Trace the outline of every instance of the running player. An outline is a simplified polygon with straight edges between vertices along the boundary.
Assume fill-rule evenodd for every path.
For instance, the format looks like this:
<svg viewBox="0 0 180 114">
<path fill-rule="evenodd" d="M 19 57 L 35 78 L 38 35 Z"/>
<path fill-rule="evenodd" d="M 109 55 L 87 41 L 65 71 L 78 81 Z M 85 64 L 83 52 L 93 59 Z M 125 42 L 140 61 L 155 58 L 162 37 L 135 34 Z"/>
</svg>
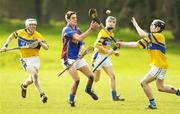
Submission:
<svg viewBox="0 0 180 114">
<path fill-rule="evenodd" d="M 143 38 L 136 42 L 118 42 L 121 46 L 132 47 L 138 47 L 143 49 L 147 49 L 150 55 L 151 59 L 151 68 L 150 70 L 144 77 L 141 81 L 141 85 L 145 93 L 149 100 L 149 104 L 150 103 L 148 107 L 151 109 L 155 109 L 157 108 L 154 97 L 153 97 L 150 86 L 149 85 L 152 81 L 156 80 L 156 83 L 158 91 L 163 92 L 174 94 L 175 94 L 178 96 L 180 96 L 180 90 L 174 87 L 167 85 L 164 84 L 164 80 L 165 76 L 168 66 L 166 55 L 166 50 L 165 37 L 161 32 L 164 30 L 165 26 L 165 22 L 161 20 L 157 19 L 153 20 L 153 21 L 150 26 L 150 33 L 147 33 L 140 28 L 134 17 L 131 20 L 138 33 L 138 34 Z"/>
<path fill-rule="evenodd" d="M 27 78 L 21 85 L 22 92 L 21 93 L 23 98 L 26 98 L 26 95 L 27 87 L 34 82 L 35 86 L 37 89 L 40 95 L 40 97 L 43 103 L 46 103 L 47 101 L 47 97 L 41 87 L 39 83 L 38 77 L 38 73 L 40 65 L 39 55 L 39 51 L 41 47 L 46 50 L 48 50 L 48 46 L 44 38 L 40 33 L 36 31 L 37 22 L 36 19 L 30 18 L 25 21 L 25 29 L 21 29 L 14 32 L 9 36 L 6 42 L 2 48 L 1 47 L 1 51 L 6 51 L 7 48 L 9 44 L 13 39 L 17 39 L 18 45 L 18 47 L 29 45 L 36 42 L 37 43 L 38 43 L 36 48 L 30 49 L 20 49 L 21 57 L 20 61 L 24 70 L 26 71 L 28 76 Z"/>
<path fill-rule="evenodd" d="M 65 15 L 65 20 L 67 21 L 67 25 L 63 28 L 62 33 L 62 39 L 63 45 L 61 59 L 62 59 L 62 63 L 65 68 L 67 67 L 75 61 L 81 53 L 81 51 L 83 47 L 84 44 L 83 39 L 87 37 L 87 35 L 91 33 L 94 29 L 98 28 L 99 26 L 97 23 L 93 22 L 91 23 L 89 28 L 83 33 L 81 33 L 81 32 L 77 25 L 77 16 L 76 12 L 72 11 L 68 11 Z M 72 108 L 73 106 L 74 108 L 75 104 L 74 100 L 79 83 L 80 79 L 78 74 L 77 69 L 83 73 L 88 79 L 87 84 L 85 90 L 85 92 L 91 96 L 94 100 L 98 100 L 98 98 L 96 94 L 92 91 L 93 77 L 94 74 L 91 72 L 84 59 L 81 59 L 68 70 L 69 73 L 73 80 L 73 83 L 71 88 L 71 92 L 69 96 L 69 103 Z"/>
<path fill-rule="evenodd" d="M 98 35 L 97 39 L 95 43 L 95 48 L 96 46 L 95 52 L 92 58 L 92 65 L 95 69 L 105 57 L 111 54 L 114 54 L 115 56 L 119 56 L 119 53 L 111 48 L 112 41 L 110 37 L 106 32 L 105 30 L 101 29 Z M 111 93 L 113 102 L 114 101 L 122 101 L 125 99 L 121 99 L 120 96 L 117 96 L 116 87 L 116 81 L 114 72 L 113 72 L 111 59 L 108 57 L 97 69 L 94 73 L 94 79 L 96 82 L 99 81 L 100 78 L 101 68 L 103 68 L 105 72 L 106 72 L 110 79 Z M 116 18 L 112 16 L 108 16 L 106 20 L 106 28 L 109 33 L 114 37 L 113 29 L 114 30 L 116 26 Z"/>
</svg>

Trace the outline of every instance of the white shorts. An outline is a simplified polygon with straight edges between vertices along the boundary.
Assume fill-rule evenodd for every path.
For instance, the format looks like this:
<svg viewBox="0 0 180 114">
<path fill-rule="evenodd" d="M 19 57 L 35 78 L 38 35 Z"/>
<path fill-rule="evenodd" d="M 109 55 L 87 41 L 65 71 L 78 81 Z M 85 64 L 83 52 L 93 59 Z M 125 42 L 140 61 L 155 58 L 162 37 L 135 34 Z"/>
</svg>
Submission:
<svg viewBox="0 0 180 114">
<path fill-rule="evenodd" d="M 103 67 L 111 67 L 112 65 L 111 59 L 108 57 L 106 56 L 109 56 L 107 54 L 95 53 L 93 56 L 92 61 L 93 65 L 92 65 L 95 69 L 97 67 L 102 60 L 106 57 L 107 57 L 108 58 L 96 69 L 99 70 Z"/>
<path fill-rule="evenodd" d="M 40 65 L 40 60 L 38 56 L 32 56 L 34 57 L 22 58 L 20 60 L 21 64 L 24 70 L 26 71 L 27 66 L 32 66 L 36 68 L 37 69 L 39 69 Z"/>
<path fill-rule="evenodd" d="M 86 59 L 80 59 L 79 61 L 78 59 L 76 63 L 75 62 L 76 69 L 80 69 L 82 67 L 87 65 L 86 61 L 84 60 Z M 72 63 L 76 61 L 77 60 L 72 59 L 68 59 L 68 63 L 70 64 L 74 64 Z M 64 68 L 65 70 L 67 67 L 65 63 L 64 65 L 65 61 L 63 59 L 61 60 Z"/>
<path fill-rule="evenodd" d="M 152 77 L 156 77 L 154 78 L 162 80 L 166 77 L 165 76 L 167 69 L 159 68 L 152 66 L 152 67 L 148 73 L 147 75 Z"/>
</svg>

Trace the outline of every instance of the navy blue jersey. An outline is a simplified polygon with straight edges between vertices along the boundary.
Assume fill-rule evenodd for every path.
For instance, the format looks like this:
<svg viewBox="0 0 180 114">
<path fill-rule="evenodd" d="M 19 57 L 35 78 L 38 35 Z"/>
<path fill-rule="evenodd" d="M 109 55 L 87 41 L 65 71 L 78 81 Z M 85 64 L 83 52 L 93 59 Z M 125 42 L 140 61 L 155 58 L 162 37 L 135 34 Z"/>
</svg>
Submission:
<svg viewBox="0 0 180 114">
<path fill-rule="evenodd" d="M 76 59 L 78 58 L 78 54 L 79 52 L 80 46 L 84 45 L 84 42 L 82 41 L 73 42 L 73 34 L 75 34 L 75 33 L 80 35 L 81 33 L 80 29 L 77 27 L 73 28 L 69 25 L 68 25 L 64 27 L 62 31 L 62 39 L 63 45 L 61 57 L 63 59 L 66 61 L 68 59 Z"/>
</svg>

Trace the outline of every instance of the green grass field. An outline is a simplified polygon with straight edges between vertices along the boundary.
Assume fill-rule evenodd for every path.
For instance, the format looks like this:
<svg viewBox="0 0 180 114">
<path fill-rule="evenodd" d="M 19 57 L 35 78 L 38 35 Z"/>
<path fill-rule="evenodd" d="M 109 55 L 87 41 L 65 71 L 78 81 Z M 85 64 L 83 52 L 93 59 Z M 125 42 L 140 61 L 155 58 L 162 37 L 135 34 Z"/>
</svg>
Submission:
<svg viewBox="0 0 180 114">
<path fill-rule="evenodd" d="M 145 50 L 124 48 L 120 49 L 121 57 L 116 57 L 112 56 L 113 67 L 116 75 L 117 85 L 117 92 L 127 100 L 123 102 L 113 102 L 111 99 L 109 80 L 108 76 L 103 72 L 100 80 L 98 83 L 94 83 L 94 91 L 99 95 L 99 101 L 94 101 L 84 92 L 84 88 L 86 84 L 86 77 L 80 74 L 81 79 L 76 98 L 76 108 L 70 108 L 67 102 L 72 81 L 72 80 L 66 72 L 61 78 L 57 77 L 58 72 L 62 70 L 61 60 L 59 59 L 61 46 L 60 37 L 61 26 L 64 24 L 58 23 L 57 25 L 52 27 L 46 26 L 38 28 L 42 33 L 45 37 L 51 48 L 47 51 L 41 50 L 40 57 L 41 57 L 40 80 L 41 84 L 47 95 L 49 99 L 47 104 L 43 104 L 40 100 L 39 95 L 34 85 L 28 86 L 27 96 L 26 100 L 22 98 L 20 92 L 21 92 L 20 85 L 26 78 L 26 73 L 22 69 L 19 63 L 19 55 L 18 51 L 9 52 L 0 55 L 0 114 L 93 114 L 154 114 L 180 114 L 180 97 L 173 95 L 158 92 L 154 83 L 151 84 L 152 89 L 156 100 L 158 105 L 158 110 L 149 110 L 144 108 L 148 105 L 148 101 L 140 86 L 139 82 L 143 76 L 147 73 L 150 68 L 149 65 L 149 58 L 147 53 Z M 180 62 L 179 46 L 176 44 L 171 42 L 168 46 L 169 47 L 167 55 L 169 63 L 169 68 L 167 73 L 166 82 L 180 88 L 180 67 L 179 60 Z M 18 22 L 11 22 L 11 24 L 1 24 L 0 29 L 0 46 L 2 46 L 6 39 L 9 34 L 10 33 L 22 26 L 16 26 Z M 117 36 L 123 37 L 123 40 L 128 40 L 128 41 L 137 39 L 137 34 L 129 29 L 123 29 L 116 32 Z M 89 45 L 93 45 L 97 31 L 86 39 L 86 47 Z M 85 57 L 88 63 L 90 63 L 91 55 L 93 54 L 90 54 Z M 14 41 L 10 47 L 15 47 L 16 41 Z M 170 33 L 166 32 L 167 36 Z"/>
</svg>

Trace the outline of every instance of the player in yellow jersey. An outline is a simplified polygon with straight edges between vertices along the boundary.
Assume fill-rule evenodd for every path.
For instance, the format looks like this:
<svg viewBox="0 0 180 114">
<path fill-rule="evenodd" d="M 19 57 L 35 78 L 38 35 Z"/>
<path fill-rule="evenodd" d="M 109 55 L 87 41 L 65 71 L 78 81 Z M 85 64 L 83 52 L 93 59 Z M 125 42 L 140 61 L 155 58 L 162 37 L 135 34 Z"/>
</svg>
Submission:
<svg viewBox="0 0 180 114">
<path fill-rule="evenodd" d="M 9 44 L 13 39 L 17 39 L 18 47 L 22 47 L 25 46 L 30 45 L 33 43 L 37 43 L 37 47 L 29 49 L 20 49 L 21 58 L 20 61 L 24 70 L 27 72 L 28 76 L 24 83 L 21 84 L 22 93 L 22 97 L 25 98 L 26 96 L 26 92 L 28 85 L 32 84 L 34 81 L 35 86 L 40 94 L 41 99 L 43 103 L 45 103 L 47 102 L 47 98 L 44 92 L 40 86 L 38 79 L 38 72 L 40 65 L 39 55 L 39 51 L 41 47 L 46 50 L 48 50 L 48 46 L 44 39 L 42 35 L 36 31 L 37 22 L 36 19 L 34 19 L 30 18 L 25 21 L 25 29 L 21 29 L 14 32 L 9 36 L 6 42 L 2 48 L 0 50 L 1 52 L 6 51 Z"/>
<path fill-rule="evenodd" d="M 138 47 L 143 49 L 147 49 L 150 55 L 151 63 L 151 68 L 150 70 L 144 77 L 141 81 L 141 85 L 145 93 L 148 98 L 150 103 L 148 107 L 151 109 L 156 109 L 157 107 L 149 85 L 152 81 L 156 80 L 157 89 L 161 92 L 172 93 L 170 94 L 175 94 L 178 96 L 180 96 L 180 90 L 174 87 L 167 85 L 164 84 L 164 80 L 165 76 L 168 66 L 166 55 L 166 48 L 165 37 L 161 32 L 164 30 L 165 26 L 165 22 L 161 20 L 157 19 L 153 20 L 153 21 L 150 26 L 150 33 L 147 33 L 140 28 L 136 21 L 134 17 L 131 20 L 138 33 L 138 34 L 143 38 L 136 42 L 118 42 L 121 46 L 132 47 Z"/>
<path fill-rule="evenodd" d="M 101 29 L 98 35 L 97 39 L 95 43 L 95 52 L 92 59 L 92 66 L 95 68 L 99 65 L 104 58 L 111 54 L 113 54 L 117 56 L 119 56 L 119 54 L 118 52 L 113 50 L 111 46 L 112 41 L 110 37 L 105 31 L 106 30 Z M 115 101 L 121 101 L 125 99 L 121 99 L 118 95 L 117 97 L 116 88 L 116 84 L 115 75 L 112 68 L 112 63 L 110 58 L 108 57 L 97 69 L 94 73 L 94 79 L 96 82 L 99 81 L 100 77 L 101 69 L 102 67 L 104 70 L 110 78 L 110 84 L 112 92 L 112 100 Z M 116 18 L 112 16 L 108 16 L 106 20 L 106 28 L 110 33 L 112 36 L 113 38 L 114 36 L 113 29 L 114 31 L 116 24 Z"/>
</svg>

